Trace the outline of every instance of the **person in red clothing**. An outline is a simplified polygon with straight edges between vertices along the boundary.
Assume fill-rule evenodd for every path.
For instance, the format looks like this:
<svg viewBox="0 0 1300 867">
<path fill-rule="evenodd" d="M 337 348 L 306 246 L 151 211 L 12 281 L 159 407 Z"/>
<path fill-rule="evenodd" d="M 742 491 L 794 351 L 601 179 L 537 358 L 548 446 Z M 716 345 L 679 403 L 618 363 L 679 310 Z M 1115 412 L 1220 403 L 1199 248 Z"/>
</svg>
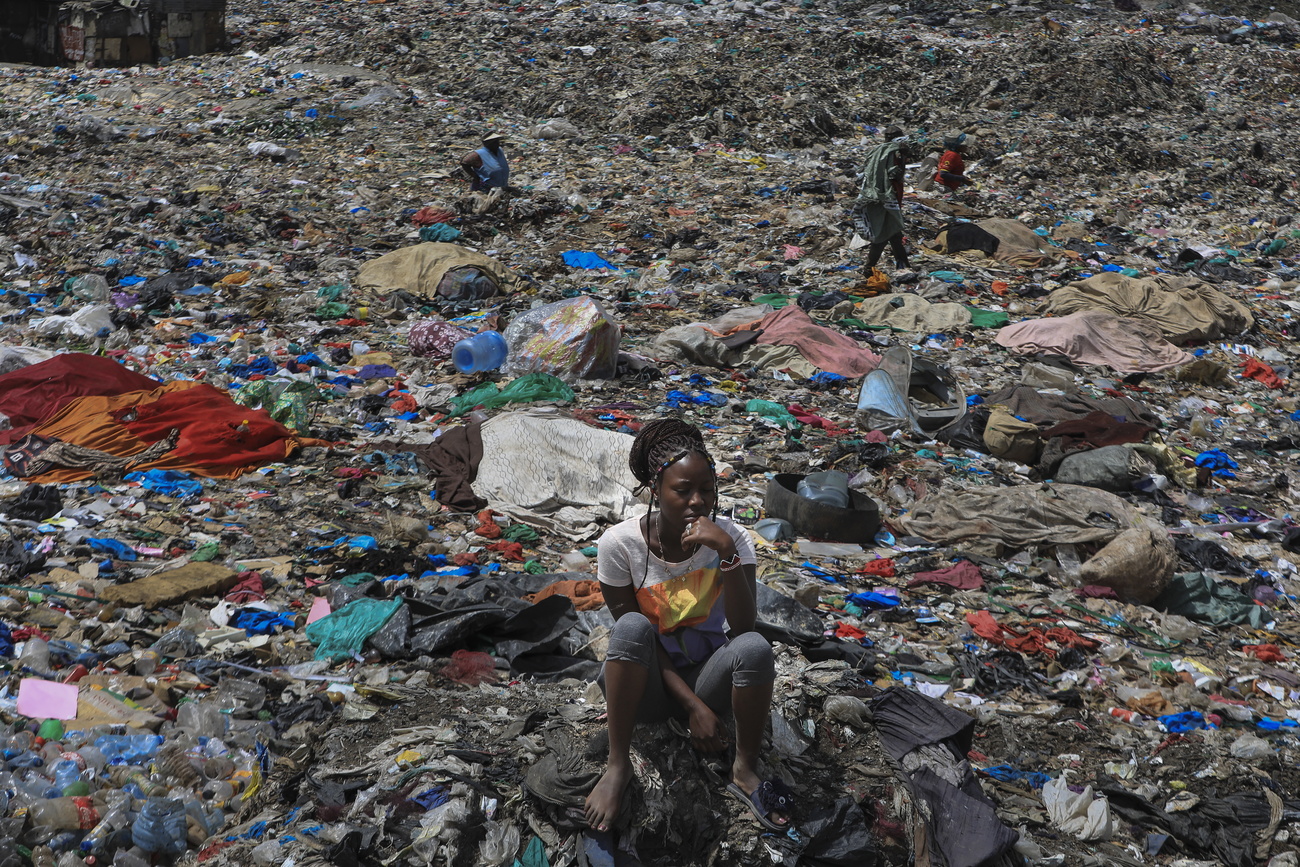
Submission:
<svg viewBox="0 0 1300 867">
<path fill-rule="evenodd" d="M 964 161 L 962 156 L 966 135 L 962 133 L 953 133 L 946 137 L 943 142 L 945 150 L 938 163 L 934 182 L 941 184 L 951 192 L 962 186 L 974 183 L 964 173 Z"/>
</svg>

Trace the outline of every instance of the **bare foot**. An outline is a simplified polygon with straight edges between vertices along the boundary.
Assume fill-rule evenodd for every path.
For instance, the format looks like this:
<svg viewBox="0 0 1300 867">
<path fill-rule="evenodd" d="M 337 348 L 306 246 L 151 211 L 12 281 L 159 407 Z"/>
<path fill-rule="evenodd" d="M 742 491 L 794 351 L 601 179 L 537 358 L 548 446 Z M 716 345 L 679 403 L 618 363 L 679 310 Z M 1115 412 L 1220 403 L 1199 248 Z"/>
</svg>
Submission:
<svg viewBox="0 0 1300 867">
<path fill-rule="evenodd" d="M 737 761 L 733 764 L 732 775 L 732 780 L 747 796 L 751 796 L 762 782 L 754 769 Z M 767 814 L 768 819 L 776 824 L 784 826 L 788 824 L 790 818 L 782 812 L 772 812 Z"/>
<path fill-rule="evenodd" d="M 618 764 L 610 764 L 587 798 L 585 804 L 585 813 L 588 825 L 598 831 L 607 831 L 617 817 L 620 807 L 624 791 L 633 777 L 632 767 L 629 761 Z"/>
</svg>

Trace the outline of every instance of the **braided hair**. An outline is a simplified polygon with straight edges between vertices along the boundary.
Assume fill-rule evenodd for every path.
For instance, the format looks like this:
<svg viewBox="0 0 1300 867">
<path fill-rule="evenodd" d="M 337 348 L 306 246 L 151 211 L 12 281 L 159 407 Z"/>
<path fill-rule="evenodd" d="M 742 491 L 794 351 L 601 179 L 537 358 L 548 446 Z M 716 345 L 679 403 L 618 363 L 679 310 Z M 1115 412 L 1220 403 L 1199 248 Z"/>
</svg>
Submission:
<svg viewBox="0 0 1300 867">
<path fill-rule="evenodd" d="M 648 489 L 652 492 L 650 508 L 653 514 L 658 497 L 657 483 L 666 469 L 689 455 L 696 454 L 704 457 L 712 471 L 714 463 L 706 448 L 701 430 L 677 418 L 668 417 L 654 420 L 644 425 L 633 441 L 629 456 L 629 468 L 640 485 L 638 492 Z M 636 589 L 640 590 L 648 575 L 649 556 L 647 556 L 642 577 Z M 713 518 L 716 518 L 717 501 L 716 476 Z"/>
<path fill-rule="evenodd" d="M 701 431 L 694 426 L 677 418 L 667 417 L 646 423 L 634 439 L 629 456 L 629 468 L 643 489 L 649 488 L 653 490 L 659 478 L 668 467 L 690 454 L 700 454 L 713 467 L 713 461 L 707 450 Z"/>
</svg>

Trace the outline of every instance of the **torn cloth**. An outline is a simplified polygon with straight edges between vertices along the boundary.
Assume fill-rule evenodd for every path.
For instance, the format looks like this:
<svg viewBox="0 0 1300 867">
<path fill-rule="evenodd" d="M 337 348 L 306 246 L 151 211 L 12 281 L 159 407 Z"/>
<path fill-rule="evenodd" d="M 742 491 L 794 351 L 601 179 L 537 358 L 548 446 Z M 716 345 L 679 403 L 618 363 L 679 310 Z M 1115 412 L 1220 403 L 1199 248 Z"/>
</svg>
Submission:
<svg viewBox="0 0 1300 867">
<path fill-rule="evenodd" d="M 848 377 L 860 377 L 875 369 L 880 364 L 880 356 L 863 347 L 850 337 L 816 323 L 798 305 L 790 305 L 763 317 L 758 328 L 763 331 L 756 341 L 761 345 L 793 346 L 808 361 L 820 369 Z"/>
<path fill-rule="evenodd" d="M 1020 836 L 999 819 L 994 804 L 983 792 L 966 758 L 972 747 L 975 718 L 915 691 L 895 687 L 884 691 L 870 702 L 871 715 L 885 751 L 911 786 L 914 794 L 928 809 L 922 810 L 931 845 L 941 853 L 948 867 L 974 867 L 993 862 L 1011 849 Z"/>
<path fill-rule="evenodd" d="M 639 486 L 627 465 L 632 436 L 600 429 L 545 409 L 497 414 L 481 426 L 483 455 L 472 487 L 475 494 L 489 503 L 493 510 L 527 524 L 560 533 L 570 539 L 584 540 L 600 531 L 599 522 L 616 523 L 632 515 L 640 505 L 633 491 Z"/>
<path fill-rule="evenodd" d="M 1060 316 L 1091 310 L 1100 310 L 1153 325 L 1174 344 L 1181 344 L 1191 341 L 1214 340 L 1239 334 L 1253 326 L 1255 320 L 1246 306 L 1198 280 L 1174 276 L 1131 277 L 1108 271 L 1059 288 L 1051 293 L 1043 309 L 1044 313 Z"/>
<path fill-rule="evenodd" d="M 1088 416 L 1095 412 L 1102 412 L 1121 421 L 1139 423 L 1155 428 L 1160 425 L 1160 418 L 1148 407 L 1138 401 L 1125 397 L 1095 399 L 1079 395 L 1060 395 L 1038 392 L 1033 387 L 1021 385 L 1007 388 L 986 397 L 986 404 L 1005 406 L 1012 414 L 1041 428 Z"/>
<path fill-rule="evenodd" d="M 907 586 L 911 587 L 927 584 L 940 584 L 962 590 L 978 589 L 983 586 L 983 578 L 978 566 L 968 560 L 961 560 L 951 566 L 938 570 L 916 573 Z"/>
<path fill-rule="evenodd" d="M 997 621 L 989 611 L 967 612 L 966 620 L 976 634 L 992 643 L 1012 649 L 1025 654 L 1041 654 L 1054 658 L 1058 651 L 1054 644 L 1062 648 L 1073 647 L 1089 651 L 1099 646 L 1098 642 L 1082 636 L 1067 627 L 1061 626 L 1045 629 L 1035 627 L 1021 633 Z"/>
</svg>

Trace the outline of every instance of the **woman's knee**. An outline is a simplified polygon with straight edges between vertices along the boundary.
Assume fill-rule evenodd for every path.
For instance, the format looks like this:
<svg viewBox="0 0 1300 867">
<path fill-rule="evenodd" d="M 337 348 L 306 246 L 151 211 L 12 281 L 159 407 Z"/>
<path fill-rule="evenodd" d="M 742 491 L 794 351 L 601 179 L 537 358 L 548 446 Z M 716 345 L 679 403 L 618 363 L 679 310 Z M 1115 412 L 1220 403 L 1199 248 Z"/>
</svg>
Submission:
<svg viewBox="0 0 1300 867">
<path fill-rule="evenodd" d="M 770 642 L 757 632 L 747 632 L 733 639 L 730 643 L 736 658 L 734 682 L 736 686 L 751 686 L 774 681 L 775 677 L 774 655 Z"/>
<path fill-rule="evenodd" d="M 618 619 L 610 632 L 607 659 L 636 662 L 649 667 L 656 652 L 655 645 L 657 638 L 655 628 L 645 616 L 638 612 L 628 612 Z"/>
</svg>

